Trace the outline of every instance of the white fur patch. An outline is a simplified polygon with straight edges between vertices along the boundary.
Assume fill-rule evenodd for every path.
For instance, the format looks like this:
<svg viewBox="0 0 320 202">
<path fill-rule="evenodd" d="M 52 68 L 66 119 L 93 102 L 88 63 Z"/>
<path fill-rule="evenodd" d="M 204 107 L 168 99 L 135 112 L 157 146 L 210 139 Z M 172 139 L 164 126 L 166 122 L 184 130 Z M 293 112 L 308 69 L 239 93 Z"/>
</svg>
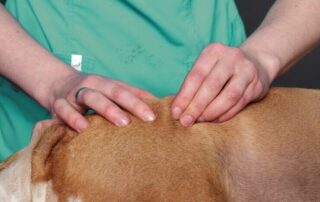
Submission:
<svg viewBox="0 0 320 202">
<path fill-rule="evenodd" d="M 32 201 L 35 202 L 45 202 L 46 200 L 47 190 L 48 184 L 46 183 L 38 183 L 40 184 L 33 185 L 32 188 Z"/>
<path fill-rule="evenodd" d="M 27 151 L 22 154 L 14 161 L 4 170 L 0 172 L 0 201 L 11 202 L 19 202 L 30 201 L 30 179 L 31 173 L 30 156 Z"/>
<path fill-rule="evenodd" d="M 49 182 L 45 182 L 39 183 L 32 185 L 32 202 L 56 202 L 58 201 L 58 197 L 57 196 L 54 192 L 52 188 L 52 183 L 50 180 Z"/>
<path fill-rule="evenodd" d="M 72 197 L 68 199 L 68 202 L 82 202 L 82 198 L 81 200 L 78 196 L 77 198 Z"/>
<path fill-rule="evenodd" d="M 23 196 L 24 195 L 16 191 L 14 193 L 10 193 L 10 195 L 1 184 L 0 187 L 0 201 L 13 202 L 19 202 L 24 201 Z"/>
</svg>

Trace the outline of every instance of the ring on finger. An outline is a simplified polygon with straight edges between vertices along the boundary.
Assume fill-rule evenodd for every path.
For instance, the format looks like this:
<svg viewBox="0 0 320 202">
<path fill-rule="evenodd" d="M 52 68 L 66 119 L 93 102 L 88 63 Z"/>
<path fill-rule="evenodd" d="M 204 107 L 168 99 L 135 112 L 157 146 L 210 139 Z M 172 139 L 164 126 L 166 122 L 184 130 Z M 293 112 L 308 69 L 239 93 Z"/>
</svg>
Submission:
<svg viewBox="0 0 320 202">
<path fill-rule="evenodd" d="M 88 88 L 86 87 L 82 87 L 78 89 L 75 94 L 75 100 L 77 103 L 81 103 L 79 99 L 82 93 L 86 90 L 88 90 Z"/>
</svg>

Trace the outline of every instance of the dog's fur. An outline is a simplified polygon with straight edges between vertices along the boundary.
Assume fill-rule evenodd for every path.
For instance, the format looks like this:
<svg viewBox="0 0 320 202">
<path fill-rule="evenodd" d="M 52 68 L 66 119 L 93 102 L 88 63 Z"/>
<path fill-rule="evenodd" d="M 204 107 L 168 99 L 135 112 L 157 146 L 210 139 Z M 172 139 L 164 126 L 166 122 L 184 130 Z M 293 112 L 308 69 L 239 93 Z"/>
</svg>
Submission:
<svg viewBox="0 0 320 202">
<path fill-rule="evenodd" d="M 199 123 L 187 128 L 182 127 L 178 122 L 171 119 L 169 108 L 172 98 L 168 97 L 160 101 L 148 102 L 157 115 L 157 120 L 147 124 L 133 117 L 130 126 L 118 128 L 99 116 L 89 116 L 90 126 L 85 132 L 78 134 L 64 125 L 55 125 L 50 127 L 41 134 L 34 134 L 31 145 L 0 167 L 0 189 L 2 188 L 3 199 L 7 201 L 15 194 L 24 194 L 25 201 L 115 201 L 205 201 L 256 201 L 261 202 L 266 201 L 320 201 L 320 91 L 316 90 L 274 88 L 262 102 L 252 104 L 231 120 L 222 124 L 206 123 Z"/>
</svg>

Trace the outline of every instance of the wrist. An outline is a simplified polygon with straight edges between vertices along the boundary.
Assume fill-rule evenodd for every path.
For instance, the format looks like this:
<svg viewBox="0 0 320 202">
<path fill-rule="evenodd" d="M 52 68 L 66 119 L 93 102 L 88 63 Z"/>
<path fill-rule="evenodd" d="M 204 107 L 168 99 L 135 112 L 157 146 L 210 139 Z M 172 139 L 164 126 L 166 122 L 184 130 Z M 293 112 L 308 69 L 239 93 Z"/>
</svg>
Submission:
<svg viewBox="0 0 320 202">
<path fill-rule="evenodd" d="M 71 68 L 64 64 L 60 63 L 56 68 L 57 71 L 52 71 L 50 75 L 50 77 L 46 77 L 47 80 L 43 82 L 46 85 L 41 85 L 41 86 L 35 93 L 35 95 L 30 95 L 33 97 L 43 106 L 48 110 L 50 111 L 51 109 L 52 103 L 61 96 L 62 93 L 67 90 L 66 87 L 69 82 L 79 75 L 79 73 Z"/>
<path fill-rule="evenodd" d="M 267 76 L 269 81 L 270 85 L 274 79 L 278 76 L 281 71 L 283 65 L 280 58 L 276 54 L 271 51 L 257 48 L 257 46 L 253 47 L 245 43 L 240 46 L 240 48 L 247 57 L 259 67 L 259 70 L 263 71 Z"/>
</svg>

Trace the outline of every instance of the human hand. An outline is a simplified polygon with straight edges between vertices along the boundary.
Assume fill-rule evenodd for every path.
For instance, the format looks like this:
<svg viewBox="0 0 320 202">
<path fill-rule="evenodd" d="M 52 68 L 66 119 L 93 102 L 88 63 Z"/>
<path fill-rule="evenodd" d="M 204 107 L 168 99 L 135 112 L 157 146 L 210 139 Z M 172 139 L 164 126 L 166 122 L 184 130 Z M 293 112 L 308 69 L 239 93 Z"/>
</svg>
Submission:
<svg viewBox="0 0 320 202">
<path fill-rule="evenodd" d="M 156 118 L 154 114 L 147 104 L 145 104 L 141 99 L 154 99 L 155 97 L 151 94 L 145 91 L 128 85 L 122 82 L 96 75 L 85 75 L 77 72 L 60 80 L 61 81 L 56 82 L 54 89 L 54 95 L 50 100 L 50 108 L 53 118 L 60 119 L 74 129 L 79 132 L 83 131 L 87 126 L 88 122 L 83 115 L 89 108 L 95 111 L 96 113 L 101 115 L 119 127 L 129 124 L 130 120 L 129 115 L 122 109 L 124 109 L 145 121 L 152 121 Z"/>
<path fill-rule="evenodd" d="M 223 122 L 231 118 L 252 101 L 257 101 L 265 96 L 273 78 L 270 78 L 269 74 L 254 58 L 250 58 L 245 52 L 239 48 L 229 47 L 218 43 L 214 43 L 207 46 L 201 53 L 190 72 L 185 79 L 177 95 L 172 104 L 172 115 L 174 119 L 179 119 L 183 126 L 187 126 L 191 125 L 196 121 L 204 121 Z"/>
</svg>

